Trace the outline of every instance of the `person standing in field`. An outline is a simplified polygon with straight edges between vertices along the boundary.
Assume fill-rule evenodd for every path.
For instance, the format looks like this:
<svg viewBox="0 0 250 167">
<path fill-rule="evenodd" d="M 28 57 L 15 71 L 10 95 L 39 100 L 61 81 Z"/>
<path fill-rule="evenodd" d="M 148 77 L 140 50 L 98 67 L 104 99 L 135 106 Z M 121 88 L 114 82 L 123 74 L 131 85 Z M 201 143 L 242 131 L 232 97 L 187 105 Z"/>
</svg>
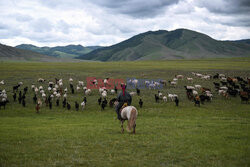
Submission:
<svg viewBox="0 0 250 167">
<path fill-rule="evenodd" d="M 132 98 L 130 94 L 126 91 L 125 92 L 126 86 L 125 84 L 122 84 L 122 92 L 118 95 L 117 99 L 119 103 L 118 104 L 116 107 L 117 119 L 120 120 L 121 120 L 121 115 L 120 110 L 124 103 L 127 103 L 128 106 L 130 106 L 132 102 Z"/>
</svg>

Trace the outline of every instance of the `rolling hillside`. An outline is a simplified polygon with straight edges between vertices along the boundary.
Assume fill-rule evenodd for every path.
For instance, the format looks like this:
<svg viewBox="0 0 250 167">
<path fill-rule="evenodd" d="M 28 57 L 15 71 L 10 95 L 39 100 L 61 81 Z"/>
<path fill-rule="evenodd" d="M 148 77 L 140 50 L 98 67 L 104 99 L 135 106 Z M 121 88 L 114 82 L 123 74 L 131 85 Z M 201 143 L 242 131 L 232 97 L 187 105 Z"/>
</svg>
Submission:
<svg viewBox="0 0 250 167">
<path fill-rule="evenodd" d="M 250 56 L 250 46 L 247 42 L 231 41 L 221 41 L 215 40 L 208 36 L 204 34 L 189 30 L 185 29 L 176 29 L 178 30 L 170 31 L 161 30 L 157 31 L 149 31 L 145 33 L 140 34 L 133 37 L 120 43 L 107 47 L 100 48 L 89 53 L 81 55 L 77 58 L 82 59 L 88 60 L 111 61 L 120 61 L 127 60 L 125 61 L 142 60 L 153 60 L 176 59 L 183 59 L 206 58 L 211 58 L 234 57 L 246 57 Z"/>
<path fill-rule="evenodd" d="M 60 62 L 67 61 L 71 61 L 73 60 L 59 58 L 43 55 L 42 54 L 27 50 L 21 49 L 20 49 L 13 47 L 1 44 L 0 45 L 0 60 L 3 61 L 33 61 L 50 62 Z M 76 61 L 75 59 L 74 61 Z"/>
<path fill-rule="evenodd" d="M 81 45 L 69 45 L 65 46 L 47 47 L 38 47 L 33 45 L 27 44 L 22 44 L 15 47 L 21 49 L 29 50 L 46 55 L 61 58 L 73 58 L 81 55 L 84 54 L 88 53 L 96 49 L 100 48 L 100 46 L 94 46 L 84 47 Z"/>
</svg>

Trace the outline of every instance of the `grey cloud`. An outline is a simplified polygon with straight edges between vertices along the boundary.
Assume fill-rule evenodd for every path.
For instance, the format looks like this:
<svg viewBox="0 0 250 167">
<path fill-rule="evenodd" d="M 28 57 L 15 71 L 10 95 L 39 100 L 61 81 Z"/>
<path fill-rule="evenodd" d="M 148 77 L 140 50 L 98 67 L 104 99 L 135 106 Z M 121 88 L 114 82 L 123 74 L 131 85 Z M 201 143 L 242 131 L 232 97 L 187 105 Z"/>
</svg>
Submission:
<svg viewBox="0 0 250 167">
<path fill-rule="evenodd" d="M 179 2 L 179 0 L 146 0 L 148 1 L 142 0 L 128 0 L 124 1 L 110 0 L 99 0 L 91 2 L 101 7 L 105 7 L 111 11 L 115 13 L 128 15 L 137 18 L 135 17 L 143 18 L 150 17 L 154 17 L 162 13 L 166 7 L 170 6 Z"/>
<path fill-rule="evenodd" d="M 57 29 L 66 34 L 68 34 L 71 27 L 71 26 L 64 21 L 62 20 L 61 20 L 57 22 Z"/>
<path fill-rule="evenodd" d="M 250 12 L 250 1 L 248 0 L 209 0 L 211 1 L 204 0 L 200 0 L 196 5 L 200 7 L 205 8 L 210 12 L 222 17 L 224 19 L 211 19 L 210 22 L 223 24 L 224 25 L 236 27 L 249 27 L 250 25 L 250 16 L 249 18 Z"/>
<path fill-rule="evenodd" d="M 8 26 L 7 25 L 0 22 L 0 30 L 8 29 Z"/>
<path fill-rule="evenodd" d="M 203 7 L 207 9 L 211 12 L 213 13 L 228 14 L 250 14 L 250 1 L 248 0 L 208 0 L 201 0 L 197 2 L 198 6 Z"/>
<path fill-rule="evenodd" d="M 16 20 L 20 22 L 27 22 L 32 20 L 32 17 L 28 15 L 24 15 L 17 13 L 16 15 L 15 13 Z"/>
<path fill-rule="evenodd" d="M 47 32 L 52 30 L 53 26 L 53 25 L 48 19 L 44 18 L 40 18 L 36 20 L 35 19 L 32 23 L 31 21 L 31 26 L 32 26 L 34 31 L 37 32 Z"/>
</svg>

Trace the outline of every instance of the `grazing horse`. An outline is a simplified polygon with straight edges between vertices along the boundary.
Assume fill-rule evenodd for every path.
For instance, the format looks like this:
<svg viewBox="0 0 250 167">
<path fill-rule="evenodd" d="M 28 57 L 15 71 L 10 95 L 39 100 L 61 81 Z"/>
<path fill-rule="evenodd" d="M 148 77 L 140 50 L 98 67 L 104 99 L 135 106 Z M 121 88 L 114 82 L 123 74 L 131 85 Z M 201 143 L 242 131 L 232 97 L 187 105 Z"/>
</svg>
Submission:
<svg viewBox="0 0 250 167">
<path fill-rule="evenodd" d="M 120 111 L 121 113 L 121 118 L 123 118 L 119 121 L 121 121 L 121 125 L 122 131 L 120 132 L 124 133 L 123 122 L 124 124 L 125 120 L 128 120 L 127 128 L 127 132 L 128 131 L 130 132 L 133 127 L 133 134 L 135 134 L 136 122 L 136 120 L 138 113 L 137 109 L 133 106 L 127 106 L 127 103 L 124 103 Z M 118 105 L 118 103 L 116 100 L 115 105 Z"/>
</svg>

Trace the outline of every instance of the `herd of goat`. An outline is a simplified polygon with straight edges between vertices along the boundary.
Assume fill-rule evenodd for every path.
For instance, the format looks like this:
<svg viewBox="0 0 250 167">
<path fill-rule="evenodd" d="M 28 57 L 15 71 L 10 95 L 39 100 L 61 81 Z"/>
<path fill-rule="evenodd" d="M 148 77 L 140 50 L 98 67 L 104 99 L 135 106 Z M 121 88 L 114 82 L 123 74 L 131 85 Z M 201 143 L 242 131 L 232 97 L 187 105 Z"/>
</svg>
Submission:
<svg viewBox="0 0 250 167">
<path fill-rule="evenodd" d="M 241 101 L 248 103 L 250 95 L 250 78 L 243 78 L 239 76 L 235 77 L 229 77 L 224 74 L 206 75 L 201 74 L 192 72 L 193 77 L 184 77 L 184 75 L 176 75 L 173 79 L 169 81 L 165 80 L 160 80 L 159 82 L 151 81 L 145 81 L 145 86 L 149 89 L 159 91 L 153 95 L 157 104 L 161 100 L 164 102 L 170 101 L 174 101 L 178 107 L 179 99 L 178 94 L 174 94 L 166 93 L 165 96 L 159 87 L 161 84 L 167 91 L 167 87 L 176 88 L 179 82 L 183 80 L 187 80 L 187 82 L 191 84 L 184 86 L 186 93 L 188 99 L 193 102 L 195 106 L 200 106 L 200 104 L 204 104 L 205 101 L 211 101 L 213 98 L 213 93 L 217 93 L 222 96 L 226 98 L 240 96 Z M 42 78 L 37 79 L 38 84 L 29 85 L 34 95 L 33 100 L 37 114 L 43 105 L 52 109 L 53 103 L 55 103 L 55 106 L 59 106 L 61 101 L 63 107 L 69 110 L 72 108 L 68 98 L 68 94 L 82 93 L 84 95 L 83 99 L 79 104 L 76 100 L 74 103 L 75 110 L 84 109 L 87 103 L 87 96 L 91 96 L 93 90 L 89 89 L 85 86 L 84 81 L 77 81 L 76 87 L 74 87 L 74 83 L 72 78 L 69 78 L 69 91 L 62 79 L 55 78 L 55 82 L 50 81 L 48 82 Z M 99 97 L 97 101 L 103 111 L 108 104 L 112 108 L 117 98 L 111 98 L 108 102 L 108 94 L 115 95 L 118 93 L 117 87 L 114 85 L 114 89 L 108 90 L 104 87 L 98 87 Z M 12 93 L 13 99 L 13 103 L 17 102 L 16 101 L 24 107 L 26 107 L 26 95 L 28 91 L 29 87 L 27 86 L 23 86 L 23 82 L 19 82 L 18 84 L 13 86 L 13 89 L 8 92 Z M 8 97 L 6 89 L 2 89 L 6 85 L 3 79 L 0 83 L 0 110 L 2 106 L 5 110 L 5 108 L 8 103 L 10 103 L 10 99 Z M 127 82 L 128 85 L 132 85 L 135 89 L 135 91 L 130 92 L 130 96 L 141 95 L 141 91 L 137 85 L 138 83 L 138 79 L 132 79 Z M 206 87 L 196 84 L 194 84 L 194 80 L 199 79 L 204 80 L 208 82 L 212 82 L 216 91 L 211 92 L 211 88 Z M 143 103 L 142 98 L 139 98 L 139 106 L 142 107 Z M 109 84 L 109 77 L 103 80 L 105 84 Z M 98 85 L 96 79 L 92 84 Z M 41 85 L 47 83 L 47 87 Z"/>
</svg>

